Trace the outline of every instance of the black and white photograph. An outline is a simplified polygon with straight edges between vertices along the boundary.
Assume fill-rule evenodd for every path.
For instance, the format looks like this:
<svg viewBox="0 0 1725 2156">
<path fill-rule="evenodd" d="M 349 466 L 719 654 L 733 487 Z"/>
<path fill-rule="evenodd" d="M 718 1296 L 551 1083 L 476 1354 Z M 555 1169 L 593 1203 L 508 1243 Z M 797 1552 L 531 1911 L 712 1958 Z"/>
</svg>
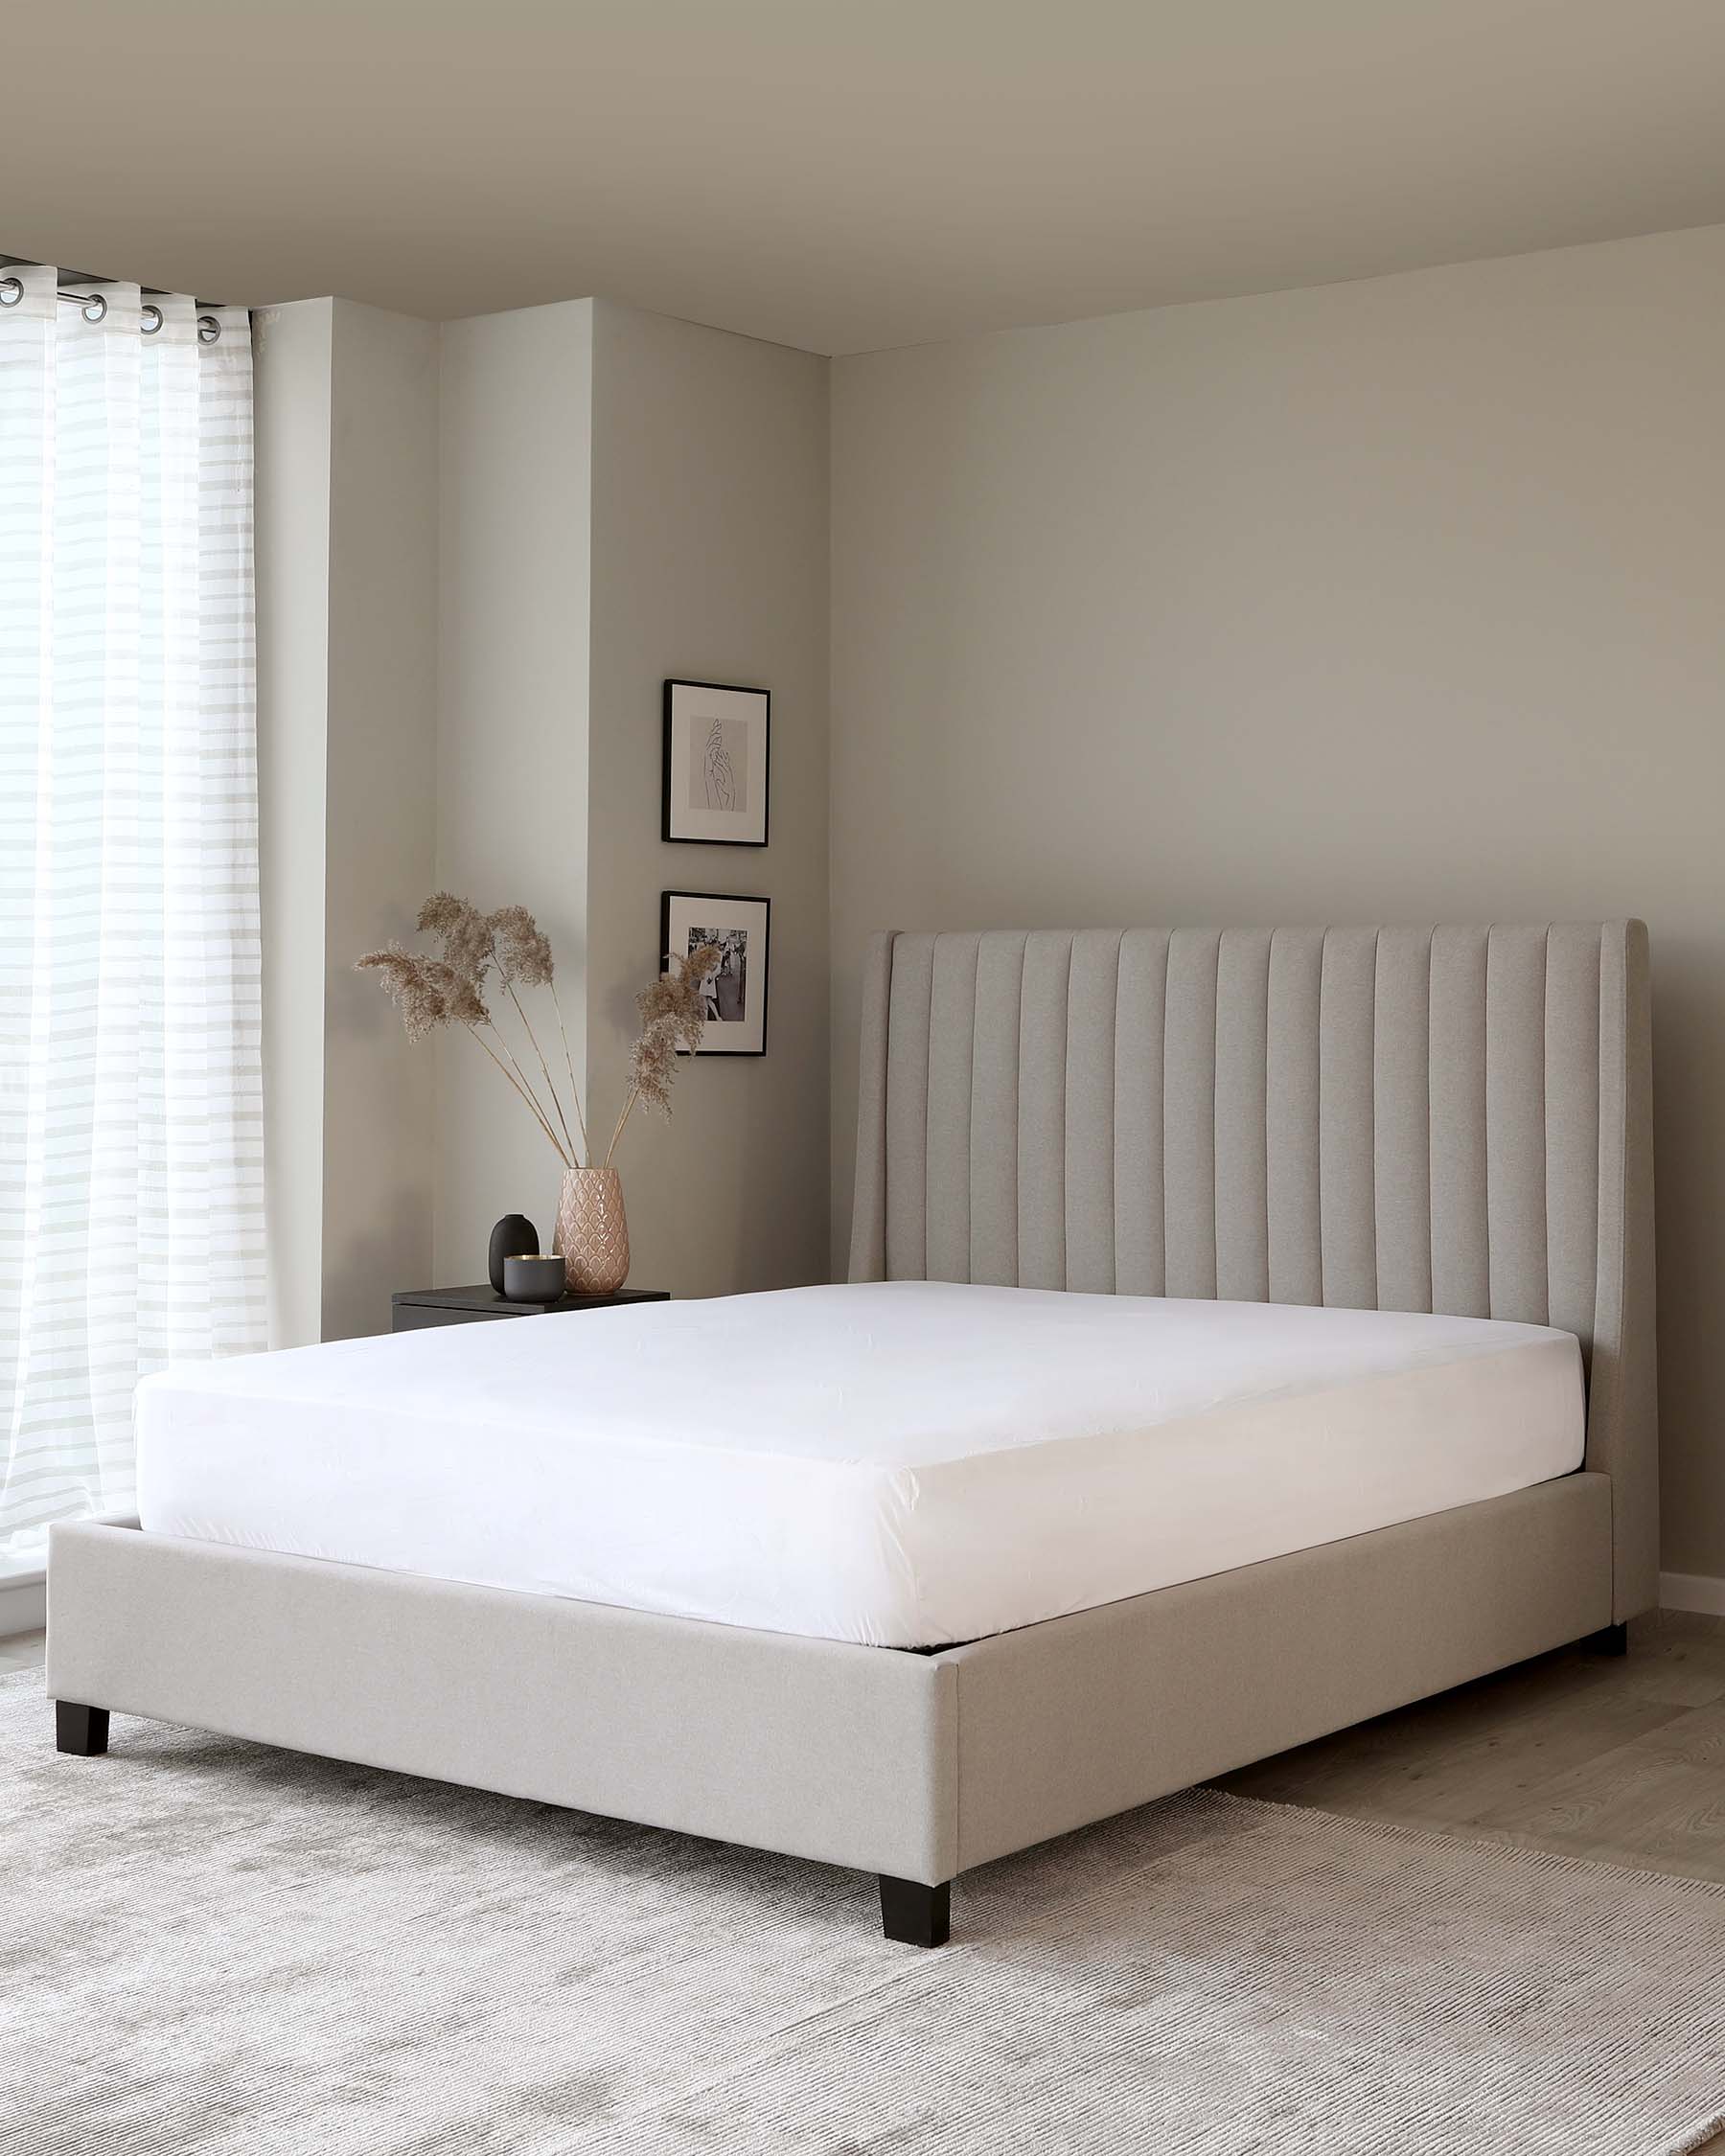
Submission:
<svg viewBox="0 0 1725 2156">
<path fill-rule="evenodd" d="M 768 843 L 770 771 L 770 695 L 764 690 L 667 678 L 664 684 L 662 837 L 666 841 L 757 846 Z"/>
<path fill-rule="evenodd" d="M 763 898 L 666 891 L 661 898 L 660 947 L 666 957 L 681 965 L 692 952 L 708 943 L 718 947 L 722 957 L 702 982 L 706 1023 L 699 1055 L 764 1055 L 768 987 L 770 902 Z"/>
</svg>

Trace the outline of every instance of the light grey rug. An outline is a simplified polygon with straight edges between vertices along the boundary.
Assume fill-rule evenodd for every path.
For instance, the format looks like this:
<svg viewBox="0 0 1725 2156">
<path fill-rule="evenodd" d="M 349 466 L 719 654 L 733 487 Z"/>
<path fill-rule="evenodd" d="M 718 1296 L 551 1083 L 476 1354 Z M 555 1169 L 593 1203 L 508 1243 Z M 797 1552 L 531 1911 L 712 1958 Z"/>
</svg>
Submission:
<svg viewBox="0 0 1725 2156">
<path fill-rule="evenodd" d="M 0 1680 L 0 2142 L 10 2156 L 1662 2156 L 1697 2145 L 1725 2111 L 1725 1891 L 1193 1792 L 970 1875 L 954 1892 L 954 1946 L 931 1955 L 880 1939 L 872 1882 L 818 1867 L 117 1717 L 107 1758 L 58 1758 L 37 1673 Z"/>
</svg>

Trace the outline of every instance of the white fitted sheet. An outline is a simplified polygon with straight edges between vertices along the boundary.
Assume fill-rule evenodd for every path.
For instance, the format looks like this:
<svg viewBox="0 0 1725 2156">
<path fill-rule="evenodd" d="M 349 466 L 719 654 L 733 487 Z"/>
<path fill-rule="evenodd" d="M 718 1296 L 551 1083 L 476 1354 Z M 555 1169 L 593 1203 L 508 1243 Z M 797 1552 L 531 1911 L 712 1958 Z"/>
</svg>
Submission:
<svg viewBox="0 0 1725 2156">
<path fill-rule="evenodd" d="M 1582 1462 L 1584 1401 L 1575 1337 L 1543 1327 L 1444 1317 L 915 1283 L 827 1287 L 435 1329 L 173 1368 L 141 1384 L 137 1406 L 141 1524 L 152 1531 L 753 1627 L 885 1645 L 920 1646 L 980 1637 L 1512 1491 L 1571 1471 Z"/>
</svg>

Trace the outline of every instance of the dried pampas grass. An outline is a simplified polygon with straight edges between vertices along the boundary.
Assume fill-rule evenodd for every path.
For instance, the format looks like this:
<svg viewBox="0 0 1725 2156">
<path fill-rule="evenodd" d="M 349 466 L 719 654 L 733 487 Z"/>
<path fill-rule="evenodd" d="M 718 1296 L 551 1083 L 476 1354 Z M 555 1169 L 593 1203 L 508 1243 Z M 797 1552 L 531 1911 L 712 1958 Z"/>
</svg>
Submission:
<svg viewBox="0 0 1725 2156">
<path fill-rule="evenodd" d="M 381 985 L 400 1010 L 407 1039 L 415 1044 L 443 1024 L 460 1025 L 472 1034 L 529 1109 L 566 1168 L 593 1164 L 565 1027 L 557 998 L 552 946 L 528 908 L 511 905 L 487 913 L 453 893 L 438 892 L 418 910 L 417 927 L 439 944 L 434 957 L 406 951 L 396 941 L 356 960 L 356 969 L 377 972 Z M 702 986 L 721 960 L 718 946 L 704 943 L 640 992 L 636 999 L 643 1028 L 629 1054 L 629 1089 L 603 1162 L 608 1167 L 637 1100 L 669 1116 L 678 1051 L 698 1048 L 704 1023 Z M 519 991 L 543 987 L 550 992 L 563 1047 L 578 1142 Z M 518 1020 L 540 1077 L 533 1081 L 496 1022 L 488 993 L 488 976 L 500 987 Z"/>
<path fill-rule="evenodd" d="M 433 962 L 403 951 L 398 942 L 358 959 L 358 969 L 379 971 L 386 993 L 400 1009 L 408 1042 L 415 1043 L 450 1017 L 449 997 L 445 985 L 433 976 Z"/>
<path fill-rule="evenodd" d="M 358 968 L 380 972 L 383 985 L 401 1010 L 408 1040 L 415 1043 L 441 1023 L 460 1024 L 472 1032 L 526 1104 L 566 1167 L 578 1164 L 580 1158 L 557 1085 L 518 992 L 518 985 L 550 987 L 556 1007 L 551 944 L 526 907 L 508 906 L 488 914 L 457 895 L 439 891 L 423 903 L 416 921 L 420 931 L 439 940 L 439 956 L 427 957 L 404 952 L 398 942 L 358 959 Z M 497 1025 L 487 996 L 487 974 L 494 975 L 517 1013 L 542 1076 L 543 1098 Z M 576 1117 L 585 1141 L 585 1125 L 561 1010 L 556 1008 Z"/>
<path fill-rule="evenodd" d="M 499 972 L 505 981 L 530 987 L 553 984 L 554 968 L 550 944 L 526 907 L 506 906 L 486 918 L 494 939 L 492 947 Z"/>
<path fill-rule="evenodd" d="M 603 1163 L 608 1167 L 636 1102 L 668 1118 L 679 1048 L 692 1053 L 699 1047 L 705 1021 L 702 988 L 722 959 L 718 945 L 703 942 L 679 962 L 673 956 L 670 970 L 640 992 L 635 1000 L 644 1025 L 630 1053 L 630 1086 Z"/>
</svg>

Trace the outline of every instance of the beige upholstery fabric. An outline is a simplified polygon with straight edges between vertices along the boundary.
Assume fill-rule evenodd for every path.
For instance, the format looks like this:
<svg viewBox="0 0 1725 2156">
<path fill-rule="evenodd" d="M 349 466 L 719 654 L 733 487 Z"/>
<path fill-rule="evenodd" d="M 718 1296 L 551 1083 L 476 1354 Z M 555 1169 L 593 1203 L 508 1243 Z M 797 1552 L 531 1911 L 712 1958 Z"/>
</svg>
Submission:
<svg viewBox="0 0 1725 2156">
<path fill-rule="evenodd" d="M 48 1691 L 62 1698 L 819 1860 L 937 1882 L 955 1872 L 955 1672 L 940 1659 L 472 1586 L 80 1523 L 51 1530 Z"/>
<path fill-rule="evenodd" d="M 1610 1506 L 1605 1478 L 1586 1475 L 928 1656 L 748 1630 L 83 1524 L 53 1529 L 48 1687 L 53 1695 L 386 1768 L 928 1882 L 1594 1630 L 1607 1620 Z"/>
<path fill-rule="evenodd" d="M 1578 1334 L 1591 1369 L 1587 1464 L 1613 1479 L 1615 1616 L 1650 1607 L 1657 1578 L 1649 980 L 1645 929 L 1624 922 L 1601 925 L 897 934 L 876 938 L 866 967 L 852 1278 L 927 1277 L 1083 1290 L 1412 1309 L 1552 1323 Z"/>
<path fill-rule="evenodd" d="M 1608 1622 L 1611 1506 L 1607 1478 L 1588 1473 L 950 1649 L 957 1679 L 958 1861 L 962 1869 L 1587 1635 Z"/>
</svg>

